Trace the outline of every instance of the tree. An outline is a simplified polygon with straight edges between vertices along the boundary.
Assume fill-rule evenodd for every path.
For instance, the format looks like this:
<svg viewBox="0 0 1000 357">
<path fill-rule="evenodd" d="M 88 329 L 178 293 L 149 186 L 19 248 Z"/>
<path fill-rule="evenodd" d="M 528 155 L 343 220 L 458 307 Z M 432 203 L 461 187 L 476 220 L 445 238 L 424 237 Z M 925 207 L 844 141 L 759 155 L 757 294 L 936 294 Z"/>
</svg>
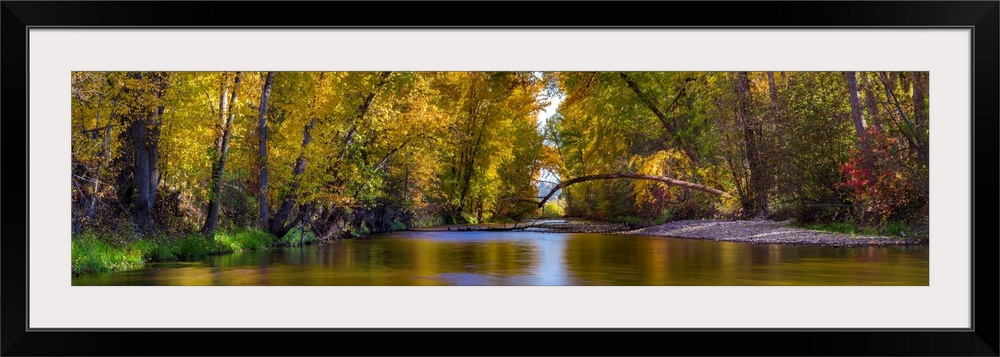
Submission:
<svg viewBox="0 0 1000 357">
<path fill-rule="evenodd" d="M 162 72 L 129 72 L 126 77 L 128 91 L 125 95 L 127 114 L 122 117 L 122 125 L 127 127 L 126 132 L 127 145 L 131 148 L 131 209 L 134 223 L 140 232 L 149 233 L 153 228 L 152 210 L 159 181 L 159 136 L 162 116 L 164 109 L 161 101 L 168 84 L 169 74 Z"/>
<path fill-rule="evenodd" d="M 743 151 L 747 165 L 749 180 L 749 185 L 740 190 L 745 213 L 749 216 L 761 217 L 766 216 L 768 203 L 767 194 L 769 187 L 767 170 L 761 156 L 762 126 L 759 120 L 752 110 L 752 100 L 750 92 L 750 83 L 747 72 L 737 72 L 737 78 L 735 87 L 737 102 L 736 113 L 737 121 L 741 127 L 743 135 Z"/>
<path fill-rule="evenodd" d="M 797 218 L 800 222 L 858 220 L 869 224 L 926 217 L 929 131 L 927 72 L 152 72 L 73 72 L 72 78 L 72 231 L 100 230 L 174 234 L 201 231 L 211 236 L 219 227 L 264 229 L 277 238 L 299 229 L 323 239 L 450 222 L 481 222 L 519 219 L 537 214 L 538 201 L 560 193 L 568 215 L 597 219 L 652 223 L 675 219 L 769 217 L 773 219 Z M 557 111 L 542 123 L 539 114 L 555 96 L 563 98 Z"/>
<path fill-rule="evenodd" d="M 232 126 L 235 115 L 234 107 L 237 105 L 238 93 L 242 72 L 235 72 L 231 94 L 228 104 L 226 98 L 228 87 L 228 79 L 224 76 L 220 91 L 219 104 L 220 128 L 220 134 L 217 141 L 215 154 L 217 158 L 213 164 L 211 185 L 212 191 L 208 205 L 206 221 L 201 232 L 213 238 L 218 226 L 221 196 L 223 187 L 223 178 L 232 132 Z"/>
<path fill-rule="evenodd" d="M 871 156 L 871 143 L 867 131 L 867 124 L 862 115 L 862 108 L 858 94 L 858 88 L 856 76 L 856 72 L 844 72 L 847 82 L 847 86 L 852 117 L 855 129 L 865 161 L 864 165 L 870 169 L 872 160 Z"/>
<path fill-rule="evenodd" d="M 258 149 L 259 175 L 258 192 L 259 214 L 259 226 L 265 230 L 268 225 L 268 221 L 270 212 L 267 198 L 268 184 L 267 131 L 267 122 L 266 118 L 268 102 L 275 75 L 274 71 L 267 73 L 266 79 L 261 92 L 261 98 L 258 111 Z"/>
</svg>

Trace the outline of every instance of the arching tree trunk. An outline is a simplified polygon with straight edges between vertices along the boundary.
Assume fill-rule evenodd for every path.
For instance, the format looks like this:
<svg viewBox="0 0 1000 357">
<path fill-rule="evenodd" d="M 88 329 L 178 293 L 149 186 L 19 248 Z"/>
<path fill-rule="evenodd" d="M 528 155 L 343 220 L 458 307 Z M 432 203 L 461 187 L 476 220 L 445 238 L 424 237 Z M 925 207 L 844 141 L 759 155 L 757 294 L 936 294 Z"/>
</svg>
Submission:
<svg viewBox="0 0 1000 357">
<path fill-rule="evenodd" d="M 699 184 L 668 177 L 633 173 L 613 173 L 609 174 L 600 174 L 583 176 L 561 182 L 550 190 L 550 192 L 539 202 L 531 202 L 536 204 L 538 208 L 542 208 L 547 201 L 558 191 L 564 188 L 577 183 L 596 180 L 621 179 L 625 178 L 632 179 L 651 180 L 704 192 L 720 196 L 728 197 L 730 195 L 723 191 Z"/>
</svg>

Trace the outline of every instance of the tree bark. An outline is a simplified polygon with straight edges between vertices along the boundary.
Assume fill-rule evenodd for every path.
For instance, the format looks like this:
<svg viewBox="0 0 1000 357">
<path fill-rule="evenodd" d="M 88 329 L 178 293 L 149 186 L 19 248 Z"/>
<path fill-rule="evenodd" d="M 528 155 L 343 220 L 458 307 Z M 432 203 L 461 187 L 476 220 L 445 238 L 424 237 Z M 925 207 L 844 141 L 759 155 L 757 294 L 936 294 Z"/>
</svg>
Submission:
<svg viewBox="0 0 1000 357">
<path fill-rule="evenodd" d="M 896 126 L 899 131 L 912 147 L 916 149 L 918 157 L 925 166 L 928 162 L 929 156 L 925 142 L 917 137 L 917 129 L 907 116 L 893 90 L 894 86 L 893 76 L 888 72 L 884 73 L 879 73 L 879 77 L 885 87 L 887 99 L 896 109 L 896 111 L 905 127 L 901 126 L 897 122 Z"/>
<path fill-rule="evenodd" d="M 294 221 L 286 225 L 286 222 L 291 215 L 291 211 L 295 203 L 299 186 L 299 178 L 304 172 L 306 164 L 305 152 L 307 147 L 312 140 L 311 133 L 316 123 L 316 114 L 313 113 L 310 123 L 304 129 L 303 140 L 300 153 L 293 171 L 293 181 L 290 188 L 290 193 L 282 203 L 277 212 L 268 220 L 269 231 L 273 236 L 282 237 L 295 225 Z M 367 95 L 358 108 L 358 113 L 350 130 L 344 138 L 343 146 L 338 154 L 337 162 L 332 166 L 337 167 L 345 157 L 349 146 L 353 140 L 357 126 L 370 109 L 379 89 L 388 83 L 391 72 L 382 72 L 374 89 Z M 322 82 L 323 75 L 321 72 L 320 78 Z"/>
<path fill-rule="evenodd" d="M 744 202 L 743 206 L 748 215 L 760 217 L 767 216 L 767 193 L 768 189 L 766 170 L 760 157 L 761 124 L 751 113 L 751 106 L 752 102 L 749 91 L 750 84 L 747 72 L 737 72 L 736 96 L 737 100 L 737 115 L 738 121 L 742 126 L 744 137 L 745 157 L 749 168 L 749 172 L 751 192 L 745 198 L 750 202 Z"/>
<path fill-rule="evenodd" d="M 923 73 L 919 72 L 911 72 L 913 87 L 912 93 L 914 106 L 914 125 L 918 133 L 922 132 L 923 125 L 926 120 L 924 110 L 926 103 L 925 93 L 927 90 L 926 82 Z"/>
<path fill-rule="evenodd" d="M 867 73 L 861 73 L 862 82 L 864 88 L 867 114 L 873 128 L 880 133 L 884 133 L 881 123 L 881 118 L 878 112 L 877 105 L 877 100 L 875 96 L 873 88 L 874 84 Z"/>
<path fill-rule="evenodd" d="M 221 139 L 219 142 L 219 159 L 213 164 L 212 185 L 212 191 L 209 201 L 208 213 L 206 221 L 202 229 L 202 233 L 208 235 L 210 238 L 214 236 L 218 226 L 218 220 L 220 208 L 224 173 L 228 152 L 229 143 L 231 139 L 232 125 L 235 115 L 232 107 L 236 105 L 238 90 L 242 72 L 236 72 L 228 109 L 224 100 L 220 104 L 220 116 L 225 119 L 223 125 Z"/>
<path fill-rule="evenodd" d="M 271 234 L 277 237 L 282 237 L 294 226 L 295 222 L 287 225 L 285 223 L 291 215 L 291 210 L 296 200 L 301 177 L 305 170 L 307 160 L 305 156 L 307 148 L 312 139 L 311 134 L 316 122 L 315 113 L 308 124 L 303 128 L 303 140 L 301 146 L 300 154 L 293 169 L 292 178 L 289 194 L 282 203 L 278 210 L 269 220 L 269 230 Z"/>
<path fill-rule="evenodd" d="M 867 125 L 862 115 L 862 108 L 858 94 L 858 88 L 856 76 L 856 72 L 844 72 L 847 83 L 852 118 L 860 144 L 865 164 L 870 171 L 872 168 L 871 147 L 867 131 Z"/>
<path fill-rule="evenodd" d="M 95 132 L 100 129 L 104 129 L 101 155 L 96 166 L 93 183 L 91 190 L 91 196 L 87 204 L 85 211 L 85 217 L 89 220 L 93 220 L 96 213 L 97 196 L 100 188 L 100 178 L 102 169 L 105 162 L 111 157 L 110 144 L 111 131 L 113 126 L 112 121 L 114 120 L 120 95 L 117 95 L 111 100 L 115 103 L 110 112 L 107 118 L 106 125 L 102 128 L 94 128 Z M 100 113 L 98 108 L 98 123 Z"/>
<path fill-rule="evenodd" d="M 154 106 L 141 102 L 144 96 L 140 95 L 132 100 L 130 113 L 133 117 L 127 129 L 132 151 L 132 178 L 133 194 L 131 198 L 131 208 L 134 222 L 141 233 L 148 233 L 152 228 L 153 224 L 152 213 L 158 181 L 158 136 L 161 116 L 164 110 L 162 105 Z M 135 72 L 130 74 L 133 78 L 140 79 L 145 87 L 140 89 L 139 93 L 150 93 L 157 98 L 161 98 L 166 88 L 166 73 L 147 73 Z"/>
<path fill-rule="evenodd" d="M 468 191 L 471 185 L 471 180 L 475 167 L 474 165 L 476 156 L 478 155 L 481 142 L 489 117 L 488 113 L 484 117 L 475 142 L 472 147 L 464 172 L 463 184 L 459 199 L 459 205 L 457 214 L 460 216 L 464 211 Z"/>
<path fill-rule="evenodd" d="M 542 208 L 547 200 L 549 200 L 554 193 L 564 188 L 577 183 L 595 180 L 620 179 L 624 178 L 648 180 L 663 182 L 668 184 L 692 189 L 728 198 L 729 194 L 723 191 L 703 185 L 662 176 L 630 173 L 612 173 L 610 174 L 600 174 L 583 176 L 564 181 L 552 188 L 548 194 L 540 201 L 536 203 L 538 208 Z"/>
<path fill-rule="evenodd" d="M 312 110 L 310 122 L 303 129 L 303 140 L 300 147 L 300 154 L 296 160 L 292 175 L 292 181 L 289 190 L 289 194 L 285 198 L 275 213 L 268 219 L 268 231 L 273 235 L 279 238 L 283 237 L 289 231 L 295 226 L 296 219 L 286 225 L 286 222 L 291 215 L 291 211 L 297 198 L 301 177 L 305 170 L 307 162 L 306 155 L 308 147 L 312 140 L 311 134 L 316 125 L 317 115 L 315 112 L 315 104 L 318 96 L 314 94 L 312 101 Z M 322 83 L 325 73 L 321 73 L 319 77 L 319 82 Z"/>
<path fill-rule="evenodd" d="M 133 181 L 134 193 L 132 197 L 132 212 L 137 225 L 139 226 L 139 230 L 145 232 L 150 228 L 151 222 L 151 212 L 149 208 L 152 200 L 148 183 L 150 178 L 149 165 L 149 159 L 147 143 L 147 118 L 133 120 L 129 129 L 133 150 Z"/>
<path fill-rule="evenodd" d="M 275 77 L 275 72 L 268 72 L 262 91 L 259 109 L 258 124 L 258 153 L 259 175 L 258 195 L 259 209 L 259 225 L 261 229 L 267 229 L 269 215 L 270 211 L 267 198 L 268 186 L 267 134 L 267 126 L 266 115 L 268 103 L 272 85 Z"/>
<path fill-rule="evenodd" d="M 387 71 L 380 73 L 379 81 L 376 85 L 359 106 L 357 114 L 354 119 L 351 127 L 343 140 L 343 145 L 338 155 L 338 164 L 344 159 L 352 142 L 353 142 L 357 128 L 361 121 L 369 110 L 380 88 L 389 83 L 389 78 L 392 72 Z"/>
</svg>

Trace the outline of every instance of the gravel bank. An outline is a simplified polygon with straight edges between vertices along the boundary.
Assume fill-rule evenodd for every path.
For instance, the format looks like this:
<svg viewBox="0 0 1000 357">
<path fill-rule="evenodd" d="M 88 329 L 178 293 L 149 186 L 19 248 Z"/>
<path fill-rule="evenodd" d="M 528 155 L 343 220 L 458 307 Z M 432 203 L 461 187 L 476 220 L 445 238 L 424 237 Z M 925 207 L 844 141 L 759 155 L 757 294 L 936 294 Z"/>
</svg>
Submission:
<svg viewBox="0 0 1000 357">
<path fill-rule="evenodd" d="M 763 220 L 743 221 L 703 220 L 690 220 L 688 221 L 677 221 L 657 226 L 619 232 L 618 234 L 666 236 L 670 237 L 733 242 L 745 242 L 757 244 L 797 244 L 854 247 L 852 246 L 888 246 L 919 245 L 928 243 L 927 238 L 852 235 L 811 230 L 802 228 L 787 227 L 786 223 Z"/>
<path fill-rule="evenodd" d="M 536 223 L 525 229 L 527 231 L 533 231 L 557 233 L 603 233 L 614 234 L 629 230 L 635 227 L 630 227 L 626 224 L 605 222 L 589 221 L 554 220 L 550 220 Z"/>
</svg>

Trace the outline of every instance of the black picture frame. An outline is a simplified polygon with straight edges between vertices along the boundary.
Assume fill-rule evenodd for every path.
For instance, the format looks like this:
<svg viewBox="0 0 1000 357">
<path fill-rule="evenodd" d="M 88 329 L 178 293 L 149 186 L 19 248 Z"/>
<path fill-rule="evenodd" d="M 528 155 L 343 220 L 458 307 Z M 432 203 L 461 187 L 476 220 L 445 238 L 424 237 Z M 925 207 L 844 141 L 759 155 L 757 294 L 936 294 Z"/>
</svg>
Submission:
<svg viewBox="0 0 1000 357">
<path fill-rule="evenodd" d="M 36 2 L 3 0 L 1 13 L 2 43 L 3 186 L 2 285 L 2 313 L 0 351 L 3 355 L 540 355 L 988 355 L 1000 354 L 996 288 L 998 271 L 996 209 L 998 166 L 996 137 L 998 130 L 998 44 L 1000 40 L 1000 3 L 994 1 L 680 2 L 599 3 L 595 2 L 502 2 L 452 3 L 322 2 Z M 534 27 L 585 28 L 593 27 L 746 28 L 967 28 L 973 31 L 972 171 L 972 329 L 426 329 L 145 329 L 141 330 L 29 329 L 27 307 L 27 206 L 34 204 L 28 199 L 27 110 L 27 69 L 28 29 L 40 27 L 159 27 L 163 28 L 204 27 L 250 28 L 263 27 L 378 27 L 491 28 Z M 569 6 L 586 16 L 576 17 L 560 9 Z"/>
</svg>

